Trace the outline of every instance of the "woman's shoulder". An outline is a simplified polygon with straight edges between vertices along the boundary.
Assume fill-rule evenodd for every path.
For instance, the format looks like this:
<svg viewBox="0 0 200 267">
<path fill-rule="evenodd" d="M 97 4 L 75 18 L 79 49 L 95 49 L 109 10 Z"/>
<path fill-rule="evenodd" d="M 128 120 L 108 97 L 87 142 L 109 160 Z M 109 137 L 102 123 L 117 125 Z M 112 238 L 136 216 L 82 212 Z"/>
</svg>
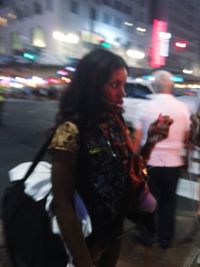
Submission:
<svg viewBox="0 0 200 267">
<path fill-rule="evenodd" d="M 62 150 L 76 152 L 79 147 L 79 130 L 77 125 L 73 122 L 69 121 L 66 121 L 60 124 L 59 124 L 56 130 L 50 145 L 49 144 L 49 149 L 52 150 L 56 149 L 58 150 Z"/>
<path fill-rule="evenodd" d="M 79 133 L 79 131 L 77 123 L 70 121 L 66 121 L 58 125 L 57 130 L 57 131 L 66 133 L 66 132 L 77 134 Z"/>
</svg>

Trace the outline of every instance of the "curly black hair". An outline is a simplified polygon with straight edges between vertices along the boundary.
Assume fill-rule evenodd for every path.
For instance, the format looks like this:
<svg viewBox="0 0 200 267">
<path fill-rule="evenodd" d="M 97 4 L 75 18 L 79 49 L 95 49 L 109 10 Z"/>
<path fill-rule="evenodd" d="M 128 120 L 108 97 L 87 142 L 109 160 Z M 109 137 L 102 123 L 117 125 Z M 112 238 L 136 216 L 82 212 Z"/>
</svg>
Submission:
<svg viewBox="0 0 200 267">
<path fill-rule="evenodd" d="M 103 101 L 103 89 L 105 85 L 109 80 L 114 70 L 121 68 L 126 68 L 128 72 L 128 67 L 126 63 L 123 58 L 107 50 L 103 49 L 95 49 L 83 57 L 80 61 L 77 67 L 76 71 L 68 88 L 63 94 L 60 100 L 60 104 L 59 111 L 57 117 L 57 122 L 60 123 L 66 120 L 70 119 L 74 116 L 79 116 L 92 119 L 97 119 L 100 115 L 106 109 L 105 105 Z"/>
</svg>

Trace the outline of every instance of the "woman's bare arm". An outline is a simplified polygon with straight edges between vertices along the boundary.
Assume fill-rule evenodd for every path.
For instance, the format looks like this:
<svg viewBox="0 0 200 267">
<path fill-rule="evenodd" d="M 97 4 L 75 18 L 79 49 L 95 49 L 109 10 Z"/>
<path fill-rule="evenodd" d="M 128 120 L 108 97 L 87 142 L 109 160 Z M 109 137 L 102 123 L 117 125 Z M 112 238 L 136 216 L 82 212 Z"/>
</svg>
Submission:
<svg viewBox="0 0 200 267">
<path fill-rule="evenodd" d="M 54 211 L 57 217 L 58 222 L 60 227 L 63 238 L 69 249 L 74 259 L 75 263 L 77 267 L 92 267 L 92 260 L 90 256 L 89 251 L 83 236 L 81 228 L 81 224 L 75 212 L 74 205 L 75 180 L 76 154 L 71 152 L 59 150 L 55 151 L 53 156 L 52 173 L 52 183 L 54 199 L 55 209 Z"/>
</svg>

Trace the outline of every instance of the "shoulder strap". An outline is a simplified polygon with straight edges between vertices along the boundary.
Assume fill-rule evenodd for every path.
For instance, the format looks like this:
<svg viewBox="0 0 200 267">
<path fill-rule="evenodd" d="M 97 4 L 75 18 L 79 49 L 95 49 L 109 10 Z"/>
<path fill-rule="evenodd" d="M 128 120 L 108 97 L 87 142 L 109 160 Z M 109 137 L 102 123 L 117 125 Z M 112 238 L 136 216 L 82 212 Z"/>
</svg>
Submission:
<svg viewBox="0 0 200 267">
<path fill-rule="evenodd" d="M 27 179 L 31 174 L 39 162 L 43 157 L 44 156 L 51 141 L 53 137 L 56 130 L 56 127 L 51 133 L 47 139 L 39 150 L 35 156 L 31 165 L 27 171 L 23 179 L 21 179 L 25 182 Z"/>
<path fill-rule="evenodd" d="M 135 153 L 134 151 L 133 142 L 129 134 L 128 128 L 127 127 L 123 119 L 122 117 L 122 119 L 117 115 L 115 115 L 116 120 L 121 128 L 123 134 L 127 145 L 129 149 L 132 154 L 132 156 L 130 160 L 130 166 L 129 173 L 131 178 L 136 186 L 139 187 L 142 185 L 145 180 L 144 179 L 146 176 L 146 161 L 140 155 Z"/>
</svg>

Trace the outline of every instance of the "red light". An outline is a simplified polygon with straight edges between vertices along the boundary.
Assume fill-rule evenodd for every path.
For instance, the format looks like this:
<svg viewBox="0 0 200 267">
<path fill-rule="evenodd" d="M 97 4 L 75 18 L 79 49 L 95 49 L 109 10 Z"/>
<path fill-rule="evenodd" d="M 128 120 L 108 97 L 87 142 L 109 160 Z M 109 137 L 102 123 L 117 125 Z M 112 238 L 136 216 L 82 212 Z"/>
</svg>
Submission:
<svg viewBox="0 0 200 267">
<path fill-rule="evenodd" d="M 187 43 L 185 42 L 176 42 L 175 45 L 176 47 L 181 48 L 186 48 L 187 47 Z"/>
<path fill-rule="evenodd" d="M 96 37 L 95 37 L 97 41 L 101 42 L 105 41 L 105 38 L 97 35 Z"/>
<path fill-rule="evenodd" d="M 48 82 L 54 84 L 59 84 L 60 82 L 58 79 L 54 78 L 48 78 Z"/>
</svg>

